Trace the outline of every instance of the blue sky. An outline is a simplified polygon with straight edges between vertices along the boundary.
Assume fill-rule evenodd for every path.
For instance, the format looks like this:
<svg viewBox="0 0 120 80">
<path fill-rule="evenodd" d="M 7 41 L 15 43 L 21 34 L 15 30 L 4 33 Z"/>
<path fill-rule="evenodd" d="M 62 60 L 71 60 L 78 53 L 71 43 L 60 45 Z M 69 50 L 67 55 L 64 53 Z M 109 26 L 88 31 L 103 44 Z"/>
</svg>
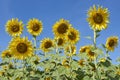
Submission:
<svg viewBox="0 0 120 80">
<path fill-rule="evenodd" d="M 84 38 L 86 36 L 93 36 L 93 33 L 89 26 L 87 20 L 86 22 L 87 14 L 87 10 L 92 6 L 95 4 L 96 5 L 100 5 L 109 9 L 110 15 L 110 23 L 107 29 L 100 32 L 101 36 L 97 39 L 97 45 L 101 44 L 106 42 L 106 38 L 110 36 L 118 36 L 120 39 L 119 23 L 120 15 L 120 1 L 118 0 L 0 0 L 0 33 L 1 31 L 0 38 L 0 51 L 5 50 L 8 45 L 8 44 L 11 39 L 11 38 L 5 31 L 5 25 L 8 20 L 12 18 L 18 18 L 18 19 L 23 21 L 24 24 L 26 24 L 29 19 L 33 18 L 37 18 L 43 22 L 43 30 L 42 34 L 37 38 L 41 40 L 45 37 L 49 37 L 53 38 L 52 27 L 55 22 L 61 18 L 63 18 L 70 21 L 74 28 L 78 29 L 80 32 L 80 36 L 81 38 L 78 44 L 77 45 L 78 50 L 80 47 L 81 46 L 89 44 L 92 44 L 92 42 Z M 113 53 L 109 53 L 112 55 L 110 55 L 113 60 L 114 64 L 115 63 L 115 59 L 119 56 L 120 56 L 120 46 L 118 46 Z M 31 37 L 25 30 L 24 33 L 24 35 Z M 25 25 L 24 27 L 26 27 Z"/>
</svg>

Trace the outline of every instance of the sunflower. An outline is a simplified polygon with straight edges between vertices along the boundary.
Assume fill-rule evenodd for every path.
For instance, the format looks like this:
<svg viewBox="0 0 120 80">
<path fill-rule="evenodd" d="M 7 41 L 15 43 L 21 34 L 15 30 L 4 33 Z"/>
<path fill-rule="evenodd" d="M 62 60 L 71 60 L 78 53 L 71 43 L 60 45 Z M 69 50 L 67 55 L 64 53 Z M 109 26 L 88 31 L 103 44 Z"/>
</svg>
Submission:
<svg viewBox="0 0 120 80">
<path fill-rule="evenodd" d="M 9 48 L 11 51 L 11 52 L 15 58 L 20 59 L 24 59 L 28 57 L 31 57 L 33 54 L 34 50 L 32 44 L 28 39 L 27 37 L 25 38 L 15 37 L 17 38 L 13 38 L 13 39 L 10 43 Z"/>
<path fill-rule="evenodd" d="M 33 63 L 37 65 L 38 63 L 39 65 L 40 60 L 39 56 L 36 55 L 35 58 L 35 60 L 33 60 Z"/>
<path fill-rule="evenodd" d="M 68 56 L 72 56 L 76 54 L 76 46 L 74 45 L 69 45 L 67 46 L 66 46 L 65 50 L 65 54 Z"/>
<path fill-rule="evenodd" d="M 2 66 L 3 71 L 4 70 L 8 70 L 9 69 L 8 65 L 3 65 L 5 66 Z"/>
<path fill-rule="evenodd" d="M 0 71 L 0 76 L 5 76 L 5 71 L 1 70 Z"/>
<path fill-rule="evenodd" d="M 6 49 L 8 50 L 4 50 L 1 55 L 2 58 L 9 57 L 7 58 L 12 57 L 12 55 L 10 51 L 11 50 Z"/>
<path fill-rule="evenodd" d="M 64 37 L 55 37 L 55 41 L 57 46 L 59 47 L 63 47 L 65 45 L 66 41 Z"/>
<path fill-rule="evenodd" d="M 86 51 L 91 49 L 91 46 L 90 45 L 86 45 L 86 46 L 81 47 L 79 51 L 81 53 L 83 53 L 88 52 Z"/>
<path fill-rule="evenodd" d="M 68 30 L 71 26 L 71 23 L 70 25 L 69 21 L 62 19 L 61 19 L 53 25 L 53 31 L 55 35 L 55 36 L 59 36 L 62 37 L 66 34 Z"/>
<path fill-rule="evenodd" d="M 106 58 L 102 58 L 98 61 L 101 62 L 106 62 Z"/>
<path fill-rule="evenodd" d="M 42 22 L 37 19 L 33 18 L 32 20 L 31 18 L 27 24 L 28 32 L 34 36 L 37 36 L 41 34 L 39 33 L 41 33 L 43 29 L 42 26 Z"/>
<path fill-rule="evenodd" d="M 120 69 L 116 69 L 115 74 L 119 75 L 120 77 Z"/>
<path fill-rule="evenodd" d="M 40 47 L 43 52 L 47 52 L 51 51 L 54 46 L 53 40 L 52 40 L 49 38 L 44 38 L 41 42 Z"/>
<path fill-rule="evenodd" d="M 82 68 L 85 64 L 83 63 L 86 61 L 84 59 L 80 59 L 78 62 L 78 63 Z"/>
<path fill-rule="evenodd" d="M 88 16 L 87 21 L 88 21 L 90 26 L 91 26 L 93 30 L 99 30 L 106 29 L 109 22 L 109 13 L 107 8 L 104 8 L 100 6 L 99 5 L 97 9 L 95 5 L 94 6 L 90 8 L 88 12 Z"/>
<path fill-rule="evenodd" d="M 70 66 L 69 65 L 69 61 L 66 59 L 65 58 L 62 62 L 62 64 L 65 68 L 69 68 Z"/>
<path fill-rule="evenodd" d="M 76 44 L 79 40 L 80 38 L 79 31 L 71 27 L 68 31 L 67 35 L 66 36 L 66 41 L 67 39 L 69 43 L 70 42 L 72 44 Z"/>
<path fill-rule="evenodd" d="M 13 37 L 17 36 L 21 36 L 19 35 L 22 34 L 23 29 L 23 25 L 22 21 L 18 21 L 18 19 L 16 18 L 11 18 L 13 19 L 9 20 L 8 21 L 5 26 L 6 26 L 6 30 L 9 34 L 9 35 Z"/>
<path fill-rule="evenodd" d="M 45 80 L 52 80 L 52 78 L 50 77 L 46 77 Z"/>
<path fill-rule="evenodd" d="M 96 56 L 96 53 L 90 50 L 87 50 L 87 55 L 90 60 L 94 60 Z"/>
<path fill-rule="evenodd" d="M 112 36 L 108 38 L 106 42 L 106 48 L 110 51 L 114 51 L 114 48 L 117 47 L 118 43 L 118 37 L 116 36 Z"/>
</svg>

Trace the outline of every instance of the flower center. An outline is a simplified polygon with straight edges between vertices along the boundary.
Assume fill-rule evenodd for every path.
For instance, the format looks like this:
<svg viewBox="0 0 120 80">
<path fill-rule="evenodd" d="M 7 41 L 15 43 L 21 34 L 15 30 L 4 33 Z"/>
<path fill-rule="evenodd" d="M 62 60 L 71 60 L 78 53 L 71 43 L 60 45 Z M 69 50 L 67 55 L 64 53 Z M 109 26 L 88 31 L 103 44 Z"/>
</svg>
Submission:
<svg viewBox="0 0 120 80">
<path fill-rule="evenodd" d="M 63 34 L 67 32 L 68 26 L 66 24 L 62 23 L 62 25 L 61 23 L 57 29 L 58 33 Z"/>
<path fill-rule="evenodd" d="M 46 42 L 44 46 L 46 48 L 50 48 L 52 45 L 52 43 L 50 42 Z"/>
<path fill-rule="evenodd" d="M 96 14 L 93 18 L 94 22 L 98 24 L 101 24 L 103 22 L 103 18 L 101 14 L 100 13 L 96 13 Z"/>
<path fill-rule="evenodd" d="M 111 40 L 109 43 L 110 48 L 111 47 L 114 46 L 114 40 Z"/>
<path fill-rule="evenodd" d="M 40 28 L 39 24 L 34 24 L 32 28 L 33 31 L 38 31 Z"/>
<path fill-rule="evenodd" d="M 58 45 L 62 45 L 63 44 L 63 40 L 64 39 L 60 38 L 58 40 Z"/>
<path fill-rule="evenodd" d="M 95 56 L 95 53 L 91 51 L 90 52 L 89 50 L 88 55 L 91 57 Z"/>
<path fill-rule="evenodd" d="M 19 30 L 19 26 L 17 25 L 13 25 L 11 29 L 13 32 L 18 32 Z"/>
<path fill-rule="evenodd" d="M 79 63 L 80 66 L 84 66 L 84 62 L 86 62 L 84 60 L 80 60 Z"/>
<path fill-rule="evenodd" d="M 75 33 L 71 32 L 68 36 L 70 40 L 75 40 L 76 38 L 76 37 Z"/>
<path fill-rule="evenodd" d="M 17 51 L 20 53 L 25 53 L 27 50 L 27 45 L 24 43 L 19 43 L 17 46 Z"/>
</svg>

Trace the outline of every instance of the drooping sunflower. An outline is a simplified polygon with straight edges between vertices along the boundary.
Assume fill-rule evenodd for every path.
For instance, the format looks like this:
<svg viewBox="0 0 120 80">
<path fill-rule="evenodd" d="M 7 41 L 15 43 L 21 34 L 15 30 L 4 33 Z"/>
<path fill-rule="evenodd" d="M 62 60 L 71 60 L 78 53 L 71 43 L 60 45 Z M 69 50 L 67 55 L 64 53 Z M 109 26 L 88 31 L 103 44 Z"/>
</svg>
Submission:
<svg viewBox="0 0 120 80">
<path fill-rule="evenodd" d="M 65 54 L 68 56 L 72 56 L 76 54 L 76 46 L 74 45 L 69 45 L 65 47 Z"/>
<path fill-rule="evenodd" d="M 82 46 L 79 51 L 81 53 L 83 53 L 88 52 L 86 51 L 91 49 L 91 46 L 89 45 L 85 45 L 87 46 Z"/>
<path fill-rule="evenodd" d="M 16 38 L 12 38 L 14 39 L 10 42 L 9 46 L 9 50 L 10 48 L 11 52 L 15 58 L 20 59 L 26 59 L 27 57 L 31 57 L 33 55 L 34 51 L 32 44 L 28 39 L 27 37 L 23 38 L 17 37 Z"/>
<path fill-rule="evenodd" d="M 68 40 L 68 42 L 72 43 L 70 44 L 75 44 L 79 41 L 80 37 L 80 35 L 79 31 L 71 27 L 68 31 L 66 36 L 66 40 Z"/>
<path fill-rule="evenodd" d="M 48 38 L 45 38 L 41 41 L 40 48 L 43 52 L 47 52 L 51 51 L 54 46 L 54 43 L 52 39 Z"/>
<path fill-rule="evenodd" d="M 118 37 L 116 36 L 112 36 L 108 38 L 106 42 L 106 45 L 105 45 L 108 50 L 110 51 L 114 51 L 114 48 L 117 47 L 118 43 Z"/>
<path fill-rule="evenodd" d="M 16 18 L 11 18 L 13 19 L 9 20 L 8 21 L 5 26 L 6 26 L 6 30 L 9 34 L 9 35 L 13 37 L 17 36 L 21 36 L 19 35 L 22 34 L 23 29 L 23 25 L 22 21 L 18 21 L 18 19 Z"/>
<path fill-rule="evenodd" d="M 62 37 L 66 34 L 68 30 L 71 26 L 71 24 L 69 23 L 70 22 L 64 19 L 61 19 L 53 25 L 53 31 L 55 35 L 55 36 L 59 36 Z"/>
<path fill-rule="evenodd" d="M 27 24 L 27 26 L 28 32 L 34 36 L 37 36 L 41 34 L 39 33 L 41 33 L 43 29 L 42 22 L 37 19 L 33 18 L 32 20 L 31 18 Z"/>
<path fill-rule="evenodd" d="M 12 55 L 10 51 L 11 50 L 6 49 L 8 50 L 4 50 L 1 55 L 2 58 L 9 57 L 7 58 L 12 57 Z"/>
<path fill-rule="evenodd" d="M 89 23 L 89 24 L 93 30 L 101 30 L 106 29 L 109 22 L 109 13 L 107 8 L 104 8 L 101 6 L 96 7 L 95 4 L 94 6 L 90 8 L 88 12 L 88 16 L 87 20 Z"/>
</svg>

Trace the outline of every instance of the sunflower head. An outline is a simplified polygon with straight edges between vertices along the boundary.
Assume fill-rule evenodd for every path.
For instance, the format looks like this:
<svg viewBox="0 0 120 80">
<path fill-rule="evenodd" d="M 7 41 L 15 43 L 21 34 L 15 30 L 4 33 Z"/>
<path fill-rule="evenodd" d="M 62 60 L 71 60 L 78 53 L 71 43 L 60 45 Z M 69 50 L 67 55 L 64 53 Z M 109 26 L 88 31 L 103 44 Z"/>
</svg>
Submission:
<svg viewBox="0 0 120 80">
<path fill-rule="evenodd" d="M 10 51 L 11 50 L 4 50 L 1 55 L 2 58 L 8 57 L 8 58 L 12 57 L 12 55 Z"/>
<path fill-rule="evenodd" d="M 66 38 L 68 41 L 69 42 L 72 44 L 76 44 L 79 40 L 80 38 L 79 31 L 75 30 L 77 29 L 71 28 L 68 30 L 68 34 L 67 32 Z"/>
<path fill-rule="evenodd" d="M 90 8 L 88 12 L 88 16 L 87 21 L 88 21 L 90 26 L 91 26 L 93 30 L 99 30 L 106 29 L 109 22 L 109 13 L 107 8 L 104 8 L 100 6 L 98 6 L 98 9 L 94 4 L 94 6 Z"/>
<path fill-rule="evenodd" d="M 76 46 L 74 45 L 69 45 L 65 47 L 65 54 L 68 56 L 72 56 L 76 54 Z"/>
<path fill-rule="evenodd" d="M 5 72 L 1 70 L 0 72 L 0 76 L 4 76 L 5 74 Z"/>
<path fill-rule="evenodd" d="M 59 36 L 62 37 L 66 34 L 68 30 L 71 26 L 71 23 L 70 25 L 69 21 L 62 19 L 61 19 L 53 25 L 53 31 L 55 35 L 55 36 Z"/>
<path fill-rule="evenodd" d="M 32 62 L 37 65 L 38 63 L 39 65 L 40 58 L 37 56 L 35 56 L 35 60 Z"/>
<path fill-rule="evenodd" d="M 120 69 L 117 69 L 115 72 L 116 74 L 120 76 Z"/>
<path fill-rule="evenodd" d="M 70 68 L 69 63 L 70 62 L 66 59 L 65 58 L 62 62 L 62 65 L 66 68 Z"/>
<path fill-rule="evenodd" d="M 28 32 L 34 36 L 38 36 L 42 31 L 43 30 L 42 26 L 42 22 L 37 19 L 33 18 L 32 20 L 31 18 L 27 24 L 27 26 Z"/>
<path fill-rule="evenodd" d="M 91 49 L 91 47 L 92 46 L 89 45 L 81 47 L 79 51 L 80 53 L 84 53 Z"/>
<path fill-rule="evenodd" d="M 55 41 L 57 46 L 59 47 L 63 47 L 65 45 L 66 41 L 64 37 L 55 37 Z"/>
<path fill-rule="evenodd" d="M 3 71 L 4 70 L 8 70 L 9 69 L 8 65 L 3 65 L 5 66 L 2 66 Z"/>
<path fill-rule="evenodd" d="M 52 80 L 52 78 L 50 77 L 46 77 L 45 80 Z"/>
<path fill-rule="evenodd" d="M 98 61 L 101 62 L 106 62 L 106 58 L 102 58 Z"/>
<path fill-rule="evenodd" d="M 118 37 L 116 36 L 112 36 L 108 38 L 106 42 L 106 48 L 110 51 L 114 51 L 114 48 L 117 47 L 118 43 Z"/>
<path fill-rule="evenodd" d="M 6 30 L 9 34 L 9 35 L 13 37 L 17 36 L 21 36 L 19 35 L 22 34 L 23 29 L 23 25 L 22 21 L 18 21 L 18 19 L 16 18 L 12 18 L 14 19 L 8 20 L 8 21 L 5 26 L 6 26 Z"/>
<path fill-rule="evenodd" d="M 84 59 L 80 59 L 78 62 L 78 63 L 82 68 L 85 64 L 83 63 L 86 61 Z"/>
<path fill-rule="evenodd" d="M 28 57 L 31 57 L 33 54 L 34 50 L 32 44 L 28 39 L 27 37 L 25 38 L 15 37 L 17 38 L 13 38 L 13 39 L 10 43 L 9 48 L 11 51 L 11 52 L 15 58 L 20 59 L 24 59 Z"/>
<path fill-rule="evenodd" d="M 49 38 L 44 38 L 41 42 L 40 47 L 43 52 L 47 52 L 51 51 L 54 46 L 54 44 L 53 40 L 52 40 Z"/>
<path fill-rule="evenodd" d="M 90 60 L 94 60 L 96 56 L 96 53 L 91 50 L 87 50 L 87 55 Z"/>
</svg>

